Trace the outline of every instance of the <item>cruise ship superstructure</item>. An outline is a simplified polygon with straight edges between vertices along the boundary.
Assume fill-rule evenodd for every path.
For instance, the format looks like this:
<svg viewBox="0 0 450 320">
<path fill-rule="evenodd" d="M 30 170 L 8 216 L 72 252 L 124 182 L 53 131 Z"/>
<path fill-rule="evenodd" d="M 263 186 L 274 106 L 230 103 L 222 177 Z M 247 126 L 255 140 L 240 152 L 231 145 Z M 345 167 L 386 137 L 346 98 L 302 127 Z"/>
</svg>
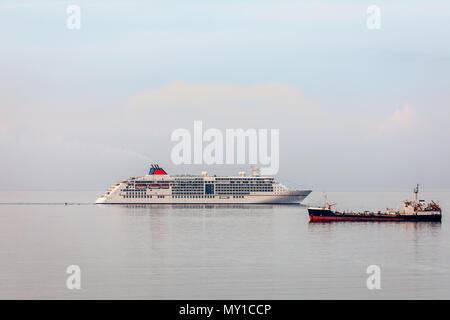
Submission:
<svg viewBox="0 0 450 320">
<path fill-rule="evenodd" d="M 169 176 L 159 165 L 152 165 L 149 172 L 146 176 L 126 179 L 110 187 L 95 203 L 100 204 L 184 204 L 188 203 L 211 204 L 278 204 L 299 203 L 310 194 L 312 190 L 302 190 L 290 189 L 275 181 L 273 177 L 265 176 L 260 176 L 259 171 L 254 168 L 251 175 L 247 176 L 245 172 L 239 172 L 238 176 L 212 176 L 203 171 L 200 176 L 186 175 Z"/>
</svg>

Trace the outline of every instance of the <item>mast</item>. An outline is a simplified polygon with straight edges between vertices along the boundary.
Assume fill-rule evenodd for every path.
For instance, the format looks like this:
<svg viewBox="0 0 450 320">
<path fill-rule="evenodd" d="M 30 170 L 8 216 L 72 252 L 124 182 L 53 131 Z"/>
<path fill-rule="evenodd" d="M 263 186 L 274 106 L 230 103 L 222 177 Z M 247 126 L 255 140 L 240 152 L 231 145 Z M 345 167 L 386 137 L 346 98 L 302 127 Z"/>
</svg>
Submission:
<svg viewBox="0 0 450 320">
<path fill-rule="evenodd" d="M 414 203 L 418 202 L 417 201 L 418 192 L 419 188 L 419 184 L 418 183 L 414 189 L 414 196 L 413 200 L 414 198 Z"/>
<path fill-rule="evenodd" d="M 324 202 L 323 207 L 326 208 L 327 208 L 328 205 L 327 200 L 327 195 L 324 191 Z"/>
</svg>

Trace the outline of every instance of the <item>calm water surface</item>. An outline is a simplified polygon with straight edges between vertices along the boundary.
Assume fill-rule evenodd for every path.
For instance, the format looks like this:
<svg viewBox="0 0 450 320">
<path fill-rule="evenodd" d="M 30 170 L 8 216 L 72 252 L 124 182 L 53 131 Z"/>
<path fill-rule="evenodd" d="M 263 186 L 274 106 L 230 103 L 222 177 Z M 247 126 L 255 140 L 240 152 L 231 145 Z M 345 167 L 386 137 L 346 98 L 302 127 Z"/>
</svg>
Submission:
<svg viewBox="0 0 450 320">
<path fill-rule="evenodd" d="M 350 299 L 354 298 L 381 299 L 432 299 L 450 299 L 450 231 L 447 216 L 450 205 L 450 192 L 422 192 L 419 198 L 439 200 L 443 211 L 443 223 L 387 223 L 371 222 L 309 223 L 306 207 L 294 205 L 280 206 L 169 206 L 98 206 L 91 204 L 101 192 L 0 192 L 0 298 L 53 299 L 111 298 L 116 299 L 232 299 Z M 402 200 L 411 198 L 412 194 L 405 192 L 329 192 L 329 201 L 338 202 L 338 209 L 365 209 L 376 210 L 398 206 Z M 66 268 L 70 265 L 79 265 L 82 272 L 82 290 L 66 289 Z M 368 290 L 366 286 L 366 268 L 373 264 L 381 266 L 381 290 Z M 306 204 L 321 204 L 322 193 L 313 193 L 305 200 Z"/>
</svg>

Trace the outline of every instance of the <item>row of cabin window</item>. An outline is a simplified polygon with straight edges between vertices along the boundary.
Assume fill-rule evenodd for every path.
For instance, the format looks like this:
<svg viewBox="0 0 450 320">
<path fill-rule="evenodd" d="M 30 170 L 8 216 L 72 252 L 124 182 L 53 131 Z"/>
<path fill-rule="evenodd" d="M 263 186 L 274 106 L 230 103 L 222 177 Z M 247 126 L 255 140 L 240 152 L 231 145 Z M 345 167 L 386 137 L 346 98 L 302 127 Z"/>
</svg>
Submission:
<svg viewBox="0 0 450 320">
<path fill-rule="evenodd" d="M 173 198 L 215 198 L 215 196 L 203 195 L 199 196 L 201 195 L 195 195 L 191 196 L 173 196 Z"/>
<path fill-rule="evenodd" d="M 172 198 L 215 198 L 215 196 L 211 196 L 207 195 L 201 196 L 196 195 L 192 196 L 172 196 Z M 129 195 L 125 195 L 124 198 L 152 198 L 152 195 L 132 195 L 134 196 Z M 158 195 L 157 198 L 163 198 L 166 196 L 162 195 Z"/>
<path fill-rule="evenodd" d="M 125 195 L 124 198 L 151 198 L 154 196 L 150 195 Z M 157 198 L 163 198 L 166 196 L 162 195 L 158 195 Z"/>
<path fill-rule="evenodd" d="M 273 187 L 262 187 L 244 186 L 216 186 L 216 189 L 238 189 L 242 190 L 255 189 L 259 190 L 266 189 L 273 189 Z"/>
</svg>

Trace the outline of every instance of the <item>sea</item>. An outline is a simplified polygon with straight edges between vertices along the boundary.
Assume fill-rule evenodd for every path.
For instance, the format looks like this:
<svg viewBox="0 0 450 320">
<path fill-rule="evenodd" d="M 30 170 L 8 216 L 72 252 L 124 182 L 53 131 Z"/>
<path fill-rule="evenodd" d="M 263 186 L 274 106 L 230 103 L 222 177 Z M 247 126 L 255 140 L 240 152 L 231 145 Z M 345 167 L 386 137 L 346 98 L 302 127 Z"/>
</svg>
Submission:
<svg viewBox="0 0 450 320">
<path fill-rule="evenodd" d="M 418 198 L 439 201 L 443 212 L 442 222 L 351 222 L 309 223 L 307 205 L 318 205 L 322 203 L 323 192 L 314 192 L 300 205 L 94 205 L 95 200 L 103 191 L 61 192 L 0 191 L 0 299 L 450 299 L 450 191 L 421 192 Z M 342 210 L 379 210 L 401 206 L 403 200 L 412 199 L 412 192 L 347 191 L 343 192 L 328 192 L 328 200 Z"/>
</svg>

